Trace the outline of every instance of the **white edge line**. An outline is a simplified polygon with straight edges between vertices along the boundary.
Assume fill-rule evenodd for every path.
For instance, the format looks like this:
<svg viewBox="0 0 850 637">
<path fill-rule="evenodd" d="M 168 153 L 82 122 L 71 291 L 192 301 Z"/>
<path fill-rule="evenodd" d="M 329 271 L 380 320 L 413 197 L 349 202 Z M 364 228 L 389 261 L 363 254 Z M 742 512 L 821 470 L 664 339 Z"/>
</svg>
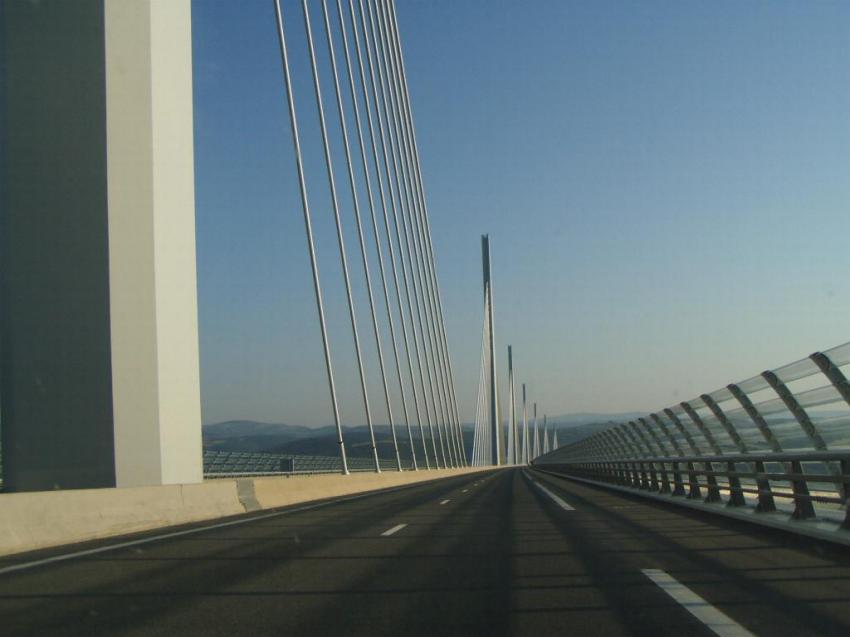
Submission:
<svg viewBox="0 0 850 637">
<path fill-rule="evenodd" d="M 250 523 L 262 520 L 324 507 L 339 503 L 393 492 L 426 484 L 431 481 L 424 481 L 420 483 L 399 486 L 375 492 L 370 492 L 337 498 L 324 502 L 291 508 L 281 511 L 277 511 L 205 526 L 167 533 L 105 546 L 62 554 L 0 568 L 0 575 L 29 569 L 35 567 L 125 548 L 227 527 Z M 0 556 L 0 560 L 14 557 L 14 553 L 6 556 Z M 44 551 L 51 547 L 44 547 Z"/>
<path fill-rule="evenodd" d="M 564 510 L 569 511 L 574 511 L 575 509 L 560 497 L 538 482 L 532 479 L 531 476 L 524 471 L 525 477 L 542 491 Z"/>
<path fill-rule="evenodd" d="M 381 536 L 387 537 L 392 535 L 406 527 L 407 526 L 406 522 L 395 526 L 381 533 Z"/>
<path fill-rule="evenodd" d="M 567 511 L 575 511 L 574 507 L 573 507 L 560 497 L 548 489 L 538 482 L 533 482 L 537 487 L 547 495 L 557 504 L 563 509 Z"/>
<path fill-rule="evenodd" d="M 659 569 L 642 569 L 641 572 L 697 619 L 718 636 L 723 637 L 755 637 L 753 634 L 693 591 L 664 571 Z"/>
</svg>

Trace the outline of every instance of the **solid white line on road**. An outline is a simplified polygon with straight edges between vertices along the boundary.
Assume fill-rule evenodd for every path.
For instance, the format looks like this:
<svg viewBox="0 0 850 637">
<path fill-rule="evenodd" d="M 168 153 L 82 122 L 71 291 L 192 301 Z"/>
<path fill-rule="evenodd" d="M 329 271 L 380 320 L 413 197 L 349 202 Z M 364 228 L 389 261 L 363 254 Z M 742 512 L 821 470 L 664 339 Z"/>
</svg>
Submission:
<svg viewBox="0 0 850 637">
<path fill-rule="evenodd" d="M 567 511 L 574 511 L 575 509 L 560 497 L 548 489 L 538 482 L 532 480 L 532 484 L 536 486 L 548 496 L 557 504 L 562 508 Z"/>
<path fill-rule="evenodd" d="M 382 533 L 381 532 L 381 536 L 390 536 L 394 534 L 407 526 L 407 524 L 403 523 L 390 528 Z"/>
<path fill-rule="evenodd" d="M 444 505 L 451 501 L 449 500 L 451 499 L 446 499 L 442 501 L 441 500 L 440 505 Z"/>
<path fill-rule="evenodd" d="M 651 580 L 678 603 L 718 636 L 723 637 L 755 637 L 752 633 L 736 622 L 664 571 L 659 569 L 642 569 L 642 573 Z"/>
</svg>

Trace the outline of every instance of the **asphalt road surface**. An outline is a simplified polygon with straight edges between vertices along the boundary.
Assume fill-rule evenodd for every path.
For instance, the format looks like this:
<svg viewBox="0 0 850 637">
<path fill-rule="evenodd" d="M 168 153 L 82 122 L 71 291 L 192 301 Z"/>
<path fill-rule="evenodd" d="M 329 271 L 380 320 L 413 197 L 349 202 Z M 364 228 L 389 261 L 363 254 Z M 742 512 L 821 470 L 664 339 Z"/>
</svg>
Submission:
<svg viewBox="0 0 850 637">
<path fill-rule="evenodd" d="M 0 635 L 415 635 L 794 635 L 850 635 L 850 552 L 799 538 L 530 471 L 509 469 L 443 480 L 310 507 L 296 507 L 239 518 L 237 523 L 178 535 L 153 540 L 171 530 L 0 560 Z M 140 539 L 148 541 L 57 561 L 69 552 L 97 548 Z"/>
</svg>

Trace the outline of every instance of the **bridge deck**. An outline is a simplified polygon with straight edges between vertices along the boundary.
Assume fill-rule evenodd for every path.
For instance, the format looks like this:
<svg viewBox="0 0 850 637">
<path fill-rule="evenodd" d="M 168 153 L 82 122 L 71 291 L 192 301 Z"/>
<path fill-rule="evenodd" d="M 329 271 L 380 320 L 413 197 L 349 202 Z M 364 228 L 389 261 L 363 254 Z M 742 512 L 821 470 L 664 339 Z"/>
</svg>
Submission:
<svg viewBox="0 0 850 637">
<path fill-rule="evenodd" d="M 444 480 L 311 508 L 255 516 L 253 520 L 4 573 L 0 577 L 0 632 L 5 635 L 44 634 L 83 635 L 230 635 L 479 634 L 544 635 L 713 634 L 707 623 L 720 635 L 844 635 L 850 626 L 850 554 L 805 540 L 534 473 L 535 486 L 521 469 Z M 57 551 L 1 560 L 0 569 L 32 559 L 62 555 Z"/>
</svg>

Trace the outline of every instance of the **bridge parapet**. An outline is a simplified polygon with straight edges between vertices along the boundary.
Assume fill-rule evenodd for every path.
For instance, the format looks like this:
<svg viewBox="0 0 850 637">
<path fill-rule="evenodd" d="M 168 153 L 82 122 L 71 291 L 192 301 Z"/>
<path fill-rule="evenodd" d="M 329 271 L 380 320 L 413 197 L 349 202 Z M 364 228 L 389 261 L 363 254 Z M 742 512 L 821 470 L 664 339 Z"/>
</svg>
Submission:
<svg viewBox="0 0 850 637">
<path fill-rule="evenodd" d="M 682 502 L 714 505 L 726 510 L 781 516 L 790 521 L 815 521 L 820 532 L 838 531 L 842 542 L 850 543 L 850 513 L 847 494 L 850 483 L 850 389 L 845 372 L 850 364 L 850 342 L 783 366 L 627 423 L 618 423 L 535 459 L 534 466 L 572 477 Z"/>
</svg>

